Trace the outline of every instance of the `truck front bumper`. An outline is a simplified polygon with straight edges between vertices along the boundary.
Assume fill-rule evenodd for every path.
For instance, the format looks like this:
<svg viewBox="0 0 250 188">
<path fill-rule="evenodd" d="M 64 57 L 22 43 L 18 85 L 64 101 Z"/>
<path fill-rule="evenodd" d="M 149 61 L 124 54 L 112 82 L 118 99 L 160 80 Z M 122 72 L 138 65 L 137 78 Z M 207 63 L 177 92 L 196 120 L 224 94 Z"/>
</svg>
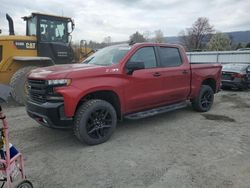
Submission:
<svg viewBox="0 0 250 188">
<path fill-rule="evenodd" d="M 55 102 L 57 103 L 51 102 L 47 102 L 42 104 L 38 104 L 28 100 L 27 102 L 26 109 L 28 115 L 35 120 L 40 124 L 48 127 L 55 128 L 71 128 L 73 124 L 73 118 L 67 118 L 64 113 L 64 106 L 63 102 Z"/>
</svg>

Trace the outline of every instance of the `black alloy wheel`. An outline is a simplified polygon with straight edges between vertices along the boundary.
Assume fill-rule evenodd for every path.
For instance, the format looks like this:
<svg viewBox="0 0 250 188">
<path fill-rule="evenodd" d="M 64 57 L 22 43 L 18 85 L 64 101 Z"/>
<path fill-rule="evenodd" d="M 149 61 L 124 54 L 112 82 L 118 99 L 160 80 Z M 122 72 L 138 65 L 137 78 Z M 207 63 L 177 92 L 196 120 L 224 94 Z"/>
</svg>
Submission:
<svg viewBox="0 0 250 188">
<path fill-rule="evenodd" d="M 201 104 L 204 109 L 210 108 L 211 105 L 213 101 L 213 97 L 211 91 L 207 90 L 203 93 L 203 94 L 201 98 Z"/>
<path fill-rule="evenodd" d="M 200 89 L 200 91 L 197 97 L 191 100 L 194 111 L 195 110 L 199 112 L 206 112 L 210 110 L 213 104 L 214 98 L 214 92 L 212 88 L 208 85 L 202 85 Z"/>
<path fill-rule="evenodd" d="M 110 111 L 104 108 L 99 108 L 101 109 L 97 109 L 91 113 L 87 121 L 87 127 L 86 125 L 87 132 L 89 136 L 95 139 L 99 139 L 105 137 L 108 133 L 112 127 L 112 116 Z"/>
</svg>

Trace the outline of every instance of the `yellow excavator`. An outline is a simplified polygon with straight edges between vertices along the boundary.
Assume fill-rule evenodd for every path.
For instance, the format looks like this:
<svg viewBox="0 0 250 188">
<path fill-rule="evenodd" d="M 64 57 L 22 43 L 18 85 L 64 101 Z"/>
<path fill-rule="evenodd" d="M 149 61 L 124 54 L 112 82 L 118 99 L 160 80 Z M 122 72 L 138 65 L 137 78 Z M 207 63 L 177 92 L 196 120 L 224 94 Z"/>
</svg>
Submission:
<svg viewBox="0 0 250 188">
<path fill-rule="evenodd" d="M 14 100 L 20 104 L 25 104 L 28 90 L 26 78 L 30 70 L 38 67 L 55 65 L 56 64 L 65 64 L 72 63 L 74 59 L 74 52 L 70 44 L 71 37 L 71 33 L 74 29 L 74 23 L 72 19 L 67 17 L 38 13 L 33 13 L 29 16 L 23 17 L 23 20 L 26 21 L 26 36 L 19 36 L 15 35 L 13 19 L 7 14 L 6 15 L 9 25 L 9 35 L 5 36 L 0 36 L 0 86 L 10 85 L 10 92 Z M 92 54 L 92 51 L 84 49 L 80 51 L 81 57 L 85 58 Z M 87 54 L 84 54 L 86 50 Z"/>
</svg>

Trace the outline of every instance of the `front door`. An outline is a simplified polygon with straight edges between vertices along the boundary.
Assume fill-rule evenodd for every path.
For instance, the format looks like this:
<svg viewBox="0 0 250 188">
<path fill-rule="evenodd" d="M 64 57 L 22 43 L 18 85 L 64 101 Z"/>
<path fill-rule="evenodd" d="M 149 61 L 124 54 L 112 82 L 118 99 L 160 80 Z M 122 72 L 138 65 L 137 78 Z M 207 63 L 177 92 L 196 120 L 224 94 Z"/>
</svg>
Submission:
<svg viewBox="0 0 250 188">
<path fill-rule="evenodd" d="M 124 88 L 125 93 L 126 105 L 126 113 L 130 113 L 132 112 L 139 111 L 142 109 L 146 109 L 161 103 L 162 99 L 161 100 L 162 94 L 162 79 L 160 71 L 161 70 L 158 65 L 155 54 L 155 47 L 142 47 L 133 54 L 129 61 L 133 62 L 140 61 L 144 62 L 145 66 L 145 69 L 134 71 L 132 75 L 126 75 L 126 78 L 129 83 L 126 88 Z"/>
</svg>

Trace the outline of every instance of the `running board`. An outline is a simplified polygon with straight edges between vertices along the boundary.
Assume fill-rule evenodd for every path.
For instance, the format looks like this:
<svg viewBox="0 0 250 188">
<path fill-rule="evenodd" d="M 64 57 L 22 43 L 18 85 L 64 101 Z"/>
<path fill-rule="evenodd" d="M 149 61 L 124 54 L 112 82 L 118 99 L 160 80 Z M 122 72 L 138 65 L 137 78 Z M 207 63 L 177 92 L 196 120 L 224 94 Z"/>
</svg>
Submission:
<svg viewBox="0 0 250 188">
<path fill-rule="evenodd" d="M 179 109 L 184 108 L 186 107 L 188 103 L 185 100 L 184 102 L 176 103 L 171 105 L 165 106 L 160 107 L 144 111 L 134 113 L 126 115 L 124 118 L 127 119 L 135 120 L 136 119 L 141 119 L 147 117 L 153 116 L 159 114 L 171 111 Z"/>
</svg>

